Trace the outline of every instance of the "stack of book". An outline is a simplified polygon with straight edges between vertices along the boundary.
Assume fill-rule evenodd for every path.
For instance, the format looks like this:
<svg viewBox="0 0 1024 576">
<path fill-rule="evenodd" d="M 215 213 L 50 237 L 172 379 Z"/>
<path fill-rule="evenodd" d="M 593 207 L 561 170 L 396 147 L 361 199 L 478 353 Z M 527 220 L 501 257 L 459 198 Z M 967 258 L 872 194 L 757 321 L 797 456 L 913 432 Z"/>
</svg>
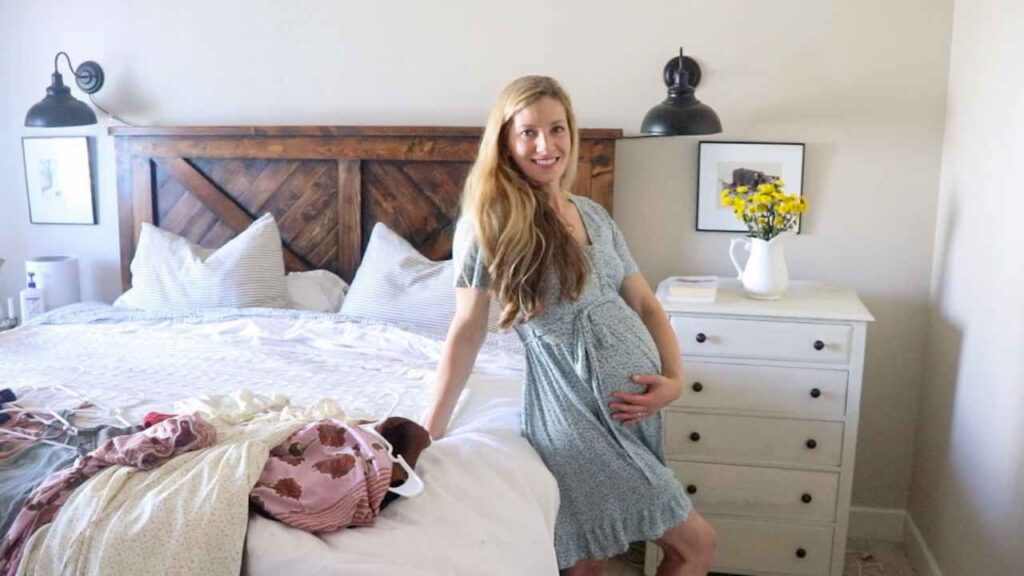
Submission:
<svg viewBox="0 0 1024 576">
<path fill-rule="evenodd" d="M 664 303 L 712 303 L 716 299 L 718 280 L 717 276 L 673 276 L 666 279 L 659 284 L 658 295 Z"/>
</svg>

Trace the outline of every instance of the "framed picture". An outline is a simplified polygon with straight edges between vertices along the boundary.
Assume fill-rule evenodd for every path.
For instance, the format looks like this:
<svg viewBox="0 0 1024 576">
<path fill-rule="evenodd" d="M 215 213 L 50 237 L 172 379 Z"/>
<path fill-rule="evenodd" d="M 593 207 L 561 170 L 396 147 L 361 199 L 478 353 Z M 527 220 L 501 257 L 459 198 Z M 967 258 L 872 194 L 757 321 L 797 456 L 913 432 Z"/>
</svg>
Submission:
<svg viewBox="0 0 1024 576">
<path fill-rule="evenodd" d="M 96 224 L 94 204 L 89 138 L 82 137 L 26 137 L 22 139 L 26 182 L 29 206 L 30 222 L 34 224 Z"/>
<path fill-rule="evenodd" d="M 701 141 L 699 147 L 696 230 L 701 231 L 747 232 L 746 225 L 734 217 L 731 209 L 721 204 L 720 193 L 726 187 L 735 182 L 741 182 L 753 172 L 759 172 L 783 180 L 786 194 L 802 195 L 804 152 L 804 143 L 721 142 Z M 801 229 L 798 221 L 797 232 Z"/>
</svg>

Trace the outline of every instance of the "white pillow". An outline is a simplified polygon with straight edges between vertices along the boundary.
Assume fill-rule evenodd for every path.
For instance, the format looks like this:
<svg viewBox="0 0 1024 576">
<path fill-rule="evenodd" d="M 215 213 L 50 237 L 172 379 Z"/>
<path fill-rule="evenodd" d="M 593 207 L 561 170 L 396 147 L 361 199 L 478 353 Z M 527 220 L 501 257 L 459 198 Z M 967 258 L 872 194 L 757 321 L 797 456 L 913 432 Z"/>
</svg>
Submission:
<svg viewBox="0 0 1024 576">
<path fill-rule="evenodd" d="M 143 222 L 138 246 L 130 267 L 132 274 L 132 290 L 116 303 L 154 311 L 223 307 L 239 308 L 250 307 L 283 307 L 288 303 L 280 234 L 273 216 L 266 214 L 217 250 L 204 249 L 179 236 Z"/>
<path fill-rule="evenodd" d="M 138 307 L 136 295 L 134 289 L 130 288 L 120 295 L 112 304 L 115 307 Z"/>
<path fill-rule="evenodd" d="M 294 309 L 334 313 L 339 312 L 349 286 L 343 279 L 327 270 L 316 270 L 305 272 L 291 272 L 286 277 L 288 298 Z"/>
<path fill-rule="evenodd" d="M 446 332 L 454 315 L 455 307 L 452 260 L 430 261 L 403 238 L 379 221 L 373 228 L 364 256 L 342 305 L 342 314 L 388 322 L 413 325 L 438 333 Z M 497 331 L 498 309 L 492 302 L 488 323 L 489 330 Z"/>
<path fill-rule="evenodd" d="M 349 285 L 341 278 L 326 269 L 304 272 L 292 272 L 285 277 L 289 308 L 298 310 L 335 313 L 339 312 Z M 129 289 L 114 301 L 113 306 L 118 307 L 139 307 L 136 289 Z"/>
</svg>

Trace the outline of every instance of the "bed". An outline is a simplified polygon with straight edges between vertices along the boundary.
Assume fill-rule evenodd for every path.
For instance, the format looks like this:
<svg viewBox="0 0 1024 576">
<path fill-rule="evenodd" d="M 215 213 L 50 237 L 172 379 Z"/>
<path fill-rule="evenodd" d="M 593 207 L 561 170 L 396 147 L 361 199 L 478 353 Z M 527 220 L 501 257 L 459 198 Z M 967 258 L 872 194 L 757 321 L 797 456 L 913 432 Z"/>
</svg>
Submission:
<svg viewBox="0 0 1024 576">
<path fill-rule="evenodd" d="M 111 128 L 117 151 L 121 271 L 124 288 L 132 286 L 130 268 L 144 222 L 213 250 L 248 228 L 260 213 L 273 213 L 280 231 L 283 258 L 287 271 L 327 270 L 352 283 L 378 223 L 385 224 L 431 262 L 449 259 L 460 191 L 482 133 L 476 128 L 426 127 L 232 127 Z M 443 343 L 443 332 L 410 322 L 280 308 L 149 311 L 87 303 L 56 310 L 26 326 L 0 334 L 5 384 L 37 403 L 53 406 L 67 400 L 48 387 L 58 383 L 137 422 L 148 411 L 172 411 L 188 398 L 246 390 L 304 407 L 324 398 L 336 401 L 350 417 L 375 418 L 393 408 L 394 414 L 418 420 L 429 400 L 429 389 Z M 557 574 L 551 543 L 558 500 L 557 484 L 518 431 L 523 354 L 513 333 L 491 333 L 446 435 L 423 453 L 416 467 L 427 488 L 420 496 L 399 500 L 383 511 L 375 526 L 316 536 L 251 513 L 245 535 L 242 571 L 252 575 L 292 573 L 392 575 L 489 574 Z M 616 130 L 584 130 L 581 134 L 579 174 L 574 192 L 595 199 L 611 211 Z"/>
</svg>

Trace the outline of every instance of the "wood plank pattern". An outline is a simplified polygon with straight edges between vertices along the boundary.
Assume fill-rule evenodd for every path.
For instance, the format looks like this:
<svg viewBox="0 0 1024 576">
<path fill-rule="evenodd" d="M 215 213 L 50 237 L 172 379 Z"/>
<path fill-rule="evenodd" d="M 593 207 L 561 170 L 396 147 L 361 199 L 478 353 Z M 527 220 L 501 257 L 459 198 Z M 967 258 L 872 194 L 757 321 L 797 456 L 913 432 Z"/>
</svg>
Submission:
<svg viewBox="0 0 1024 576">
<path fill-rule="evenodd" d="M 208 248 L 218 248 L 247 226 L 256 215 L 270 211 L 279 222 L 288 270 L 319 268 L 331 270 L 349 282 L 354 277 L 373 226 L 380 220 L 399 233 L 430 259 L 450 258 L 452 237 L 465 177 L 477 152 L 482 129 L 465 127 L 216 126 L 212 127 L 117 127 L 109 129 L 117 145 L 120 229 L 123 285 L 129 286 L 129 263 L 137 244 L 137 232 L 142 221 L 150 221 Z M 622 136 L 619 130 L 581 130 L 580 163 L 574 192 L 594 199 L 612 211 L 614 139 Z"/>
<path fill-rule="evenodd" d="M 184 185 L 187 190 L 227 225 L 237 231 L 243 231 L 252 221 L 252 217 L 225 195 L 213 184 L 206 179 L 203 175 L 183 158 L 172 159 L 159 161 L 177 181 Z"/>
<path fill-rule="evenodd" d="M 186 160 L 181 158 L 158 161 L 176 180 L 185 186 L 194 198 L 198 200 L 218 219 L 225 225 L 238 233 L 246 229 L 254 218 L 235 203 Z M 186 232 L 181 235 L 191 238 L 201 238 L 213 228 L 214 221 L 209 223 L 197 218 L 189 221 L 182 230 Z M 283 247 L 285 264 L 288 270 L 306 270 L 310 268 L 309 264 L 289 248 Z M 197 233 L 200 228 L 202 233 Z"/>
<path fill-rule="evenodd" d="M 108 133 L 113 136 L 163 136 L 205 136 L 228 137 L 257 136 L 367 136 L 388 137 L 411 136 L 448 137 L 482 137 L 483 129 L 479 127 L 431 126 L 162 126 L 116 126 L 108 128 Z M 585 128 L 579 130 L 581 139 L 614 139 L 623 137 L 620 129 L 595 129 Z"/>
<path fill-rule="evenodd" d="M 179 201 L 188 193 L 184 186 L 171 177 L 170 173 L 160 164 L 156 164 L 154 168 L 155 172 L 155 176 L 156 196 L 155 200 L 156 220 L 159 226 L 163 227 L 165 222 L 168 218 L 170 212 Z"/>
<path fill-rule="evenodd" d="M 405 238 L 424 255 L 433 260 L 451 258 L 451 231 L 457 216 L 461 188 L 465 177 L 462 170 L 433 170 L 432 194 L 425 193 L 425 187 L 407 172 L 407 166 L 399 162 L 363 162 L 363 177 L 364 198 L 363 207 L 363 244 L 368 241 L 374 223 L 380 221 Z M 421 164 L 419 169 L 421 173 L 431 170 Z M 449 180 L 444 186 L 438 183 L 442 178 Z"/>
<path fill-rule="evenodd" d="M 457 138 L 450 141 L 438 142 L 419 137 L 399 137 L 393 140 L 368 137 L 340 137 L 333 139 L 306 137 L 287 138 L 283 137 L 224 139 L 196 138 L 175 138 L 165 140 L 153 137 L 141 137 L 135 144 L 136 154 L 157 158 L 199 157 L 210 158 L 249 158 L 317 160 L 355 159 L 471 162 L 475 158 L 479 145 L 475 138 Z"/>
<path fill-rule="evenodd" d="M 591 173 L 592 167 L 589 162 L 581 158 L 578 164 L 577 176 L 573 184 L 572 193 L 589 198 L 591 197 Z"/>
<path fill-rule="evenodd" d="M 362 203 L 361 160 L 338 160 L 339 197 L 338 206 L 337 249 L 335 253 L 337 258 L 338 274 L 347 282 L 351 282 L 362 259 L 362 228 L 361 207 Z"/>
<path fill-rule="evenodd" d="M 158 190 L 158 202 L 161 206 L 160 211 L 163 215 L 158 224 L 163 229 L 183 236 L 195 243 L 202 244 L 202 238 L 188 235 L 189 223 L 195 220 L 211 223 L 216 221 L 215 215 L 187 190 L 183 185 L 174 179 L 170 179 L 163 189 Z M 180 189 L 181 193 L 173 204 L 164 205 L 163 192 L 169 189 Z M 166 172 L 165 166 L 158 164 L 157 169 L 162 172 Z"/>
<path fill-rule="evenodd" d="M 122 139 L 115 139 L 116 162 L 119 168 L 117 176 L 118 196 L 118 214 L 120 265 L 123 291 L 130 288 L 130 262 L 135 250 L 135 239 L 134 228 L 136 224 L 134 214 L 134 205 L 133 201 L 134 189 L 131 168 L 125 168 L 133 165 L 129 143 Z"/>
<path fill-rule="evenodd" d="M 590 197 L 604 206 L 610 214 L 614 214 L 613 194 L 614 178 L 615 149 L 613 139 L 603 141 L 596 141 L 591 143 L 591 150 L 588 156 L 591 168 L 590 181 Z"/>
<path fill-rule="evenodd" d="M 133 190 L 132 201 L 135 226 L 133 226 L 133 246 L 138 246 L 142 223 L 154 223 L 153 200 L 153 175 L 152 164 L 149 160 L 142 158 L 133 158 L 131 166 L 132 182 Z"/>
</svg>

